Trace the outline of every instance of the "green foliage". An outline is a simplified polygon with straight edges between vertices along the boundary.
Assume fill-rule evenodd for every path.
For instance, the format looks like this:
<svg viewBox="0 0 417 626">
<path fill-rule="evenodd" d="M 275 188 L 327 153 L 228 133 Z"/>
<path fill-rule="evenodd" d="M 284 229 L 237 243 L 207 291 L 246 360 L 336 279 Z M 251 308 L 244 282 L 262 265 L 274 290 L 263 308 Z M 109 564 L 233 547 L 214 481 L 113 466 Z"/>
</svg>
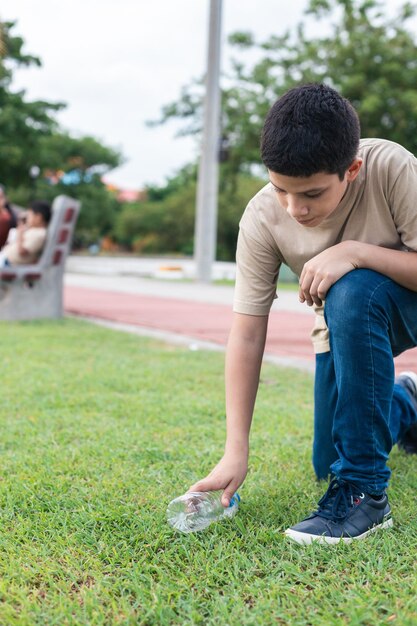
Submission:
<svg viewBox="0 0 417 626">
<path fill-rule="evenodd" d="M 53 114 L 65 106 L 61 103 L 50 103 L 43 101 L 27 101 L 24 91 L 16 92 L 12 90 L 13 71 L 18 66 L 42 65 L 38 58 L 23 52 L 24 43 L 22 38 L 12 34 L 14 22 L 1 23 L 0 64 L 0 162 L 1 182 L 7 185 L 9 195 L 13 202 L 24 206 L 35 196 L 50 200 L 62 193 L 75 196 L 82 202 L 82 208 L 77 226 L 75 242 L 88 244 L 111 231 L 120 205 L 100 180 L 100 176 L 122 163 L 122 156 L 115 150 L 105 146 L 92 137 L 73 137 L 59 128 Z M 57 172 L 66 173 L 75 177 L 76 184 L 47 184 L 46 175 L 51 181 Z M 34 164 L 40 168 L 40 176 L 35 180 L 30 180 L 29 171 Z"/>
<path fill-rule="evenodd" d="M 415 563 L 417 459 L 394 451 L 389 462 L 393 470 L 390 500 L 394 515 L 394 528 L 349 545 L 328 546 L 291 544 L 282 533 L 313 509 L 326 487 L 315 481 L 311 465 L 312 408 L 313 380 L 308 374 L 264 365 L 251 436 L 250 469 L 240 493 L 242 500 L 238 515 L 191 536 L 174 533 L 166 523 L 165 512 L 168 502 L 209 471 L 223 454 L 225 431 L 222 354 L 179 349 L 69 319 L 54 323 L 2 324 L 2 409 L 0 413 L 2 473 L 0 484 L 0 623 L 9 626 L 36 625 L 103 626 L 268 626 L 360 626 L 412 625 L 416 624 Z"/>
<path fill-rule="evenodd" d="M 314 80 L 330 82 L 353 103 L 359 113 L 363 136 L 380 136 L 402 144 L 412 152 L 417 153 L 417 94 L 415 88 L 417 77 L 417 41 L 414 33 L 404 28 L 404 22 L 415 14 L 416 8 L 407 3 L 400 8 L 396 17 L 388 19 L 385 14 L 385 4 L 369 0 L 343 0 L 338 3 L 344 8 L 340 21 L 334 25 L 330 36 L 310 41 L 302 35 L 304 54 L 303 62 L 304 72 L 311 75 Z M 316 18 L 329 21 L 334 17 L 334 3 L 315 0 L 311 3 L 310 12 Z M 294 80 L 298 79 L 297 73 L 288 68 L 289 76 Z"/>
<path fill-rule="evenodd" d="M 239 172 L 251 171 L 254 164 L 259 164 L 259 139 L 264 119 L 272 103 L 290 87 L 305 82 L 324 82 L 333 86 L 353 102 L 360 116 L 363 136 L 378 136 L 398 142 L 417 154 L 417 41 L 415 33 L 407 29 L 405 23 L 416 14 L 416 7 L 408 2 L 397 10 L 397 17 L 387 18 L 384 3 L 373 0 L 311 0 L 305 21 L 292 31 L 271 37 L 266 41 L 257 43 L 251 33 L 234 33 L 228 41 L 239 51 L 239 60 L 233 59 L 231 72 L 223 79 L 222 100 L 222 133 L 229 145 L 228 175 L 232 177 Z M 164 107 L 160 123 L 176 118 L 185 119 L 183 134 L 196 134 L 202 127 L 202 96 L 200 83 L 195 82 L 183 89 L 180 99 Z M 323 27 L 323 35 L 312 37 L 305 34 L 312 20 Z M 257 51 L 258 60 L 251 65 L 244 63 L 245 50 Z"/>
<path fill-rule="evenodd" d="M 39 138 L 49 134 L 57 128 L 57 124 L 53 117 L 53 113 L 59 110 L 64 106 L 60 103 L 51 103 L 43 101 L 28 101 L 25 97 L 25 91 L 13 92 L 11 86 L 14 68 L 21 66 L 40 65 L 39 58 L 23 53 L 23 41 L 21 37 L 15 36 L 11 33 L 15 23 L 7 22 L 2 24 L 2 49 L 3 53 L 0 57 L 0 168 L 2 181 L 11 186 L 15 186 L 29 182 L 28 173 L 31 166 L 37 162 Z"/>
<path fill-rule="evenodd" d="M 132 247 L 136 252 L 147 253 L 164 253 L 173 252 L 186 254 L 192 252 L 194 232 L 194 221 L 196 186 L 195 181 L 190 181 L 187 185 L 171 193 L 159 201 L 149 202 L 133 203 L 125 206 L 118 218 L 115 230 L 116 237 L 123 244 Z"/>
<path fill-rule="evenodd" d="M 101 237 L 112 233 L 117 216 L 121 209 L 121 205 L 117 200 L 114 194 L 108 191 L 100 178 L 102 174 L 118 164 L 120 160 L 118 153 L 104 146 L 91 137 L 74 138 L 64 133 L 55 133 L 40 140 L 37 164 L 41 166 L 41 176 L 35 180 L 30 187 L 23 185 L 14 188 L 9 192 L 14 202 L 25 207 L 33 197 L 43 198 L 51 202 L 56 196 L 61 194 L 73 196 L 81 201 L 82 207 L 77 224 L 74 240 L 74 247 L 84 247 L 99 241 Z M 62 180 L 51 184 L 46 176 L 52 176 L 57 172 L 61 174 L 65 172 L 75 175 L 76 184 L 65 184 Z"/>
<path fill-rule="evenodd" d="M 109 192 L 101 181 L 101 176 L 121 163 L 122 157 L 118 152 L 101 144 L 95 139 L 91 137 L 85 137 L 75 138 L 65 133 L 55 133 L 50 136 L 42 138 L 39 144 L 39 162 L 44 176 L 57 170 L 74 176 L 77 182 L 70 184 L 65 184 L 65 178 L 56 184 L 50 185 L 46 179 L 41 177 L 36 183 L 36 195 L 52 200 L 56 196 L 60 194 L 72 195 L 81 201 L 82 207 L 76 228 L 75 241 L 76 246 L 84 246 L 98 241 L 100 237 L 111 233 L 121 206 L 115 197 L 113 193 Z"/>
<path fill-rule="evenodd" d="M 62 131 L 40 139 L 38 161 L 44 168 L 52 168 L 56 170 L 62 170 L 66 172 L 73 170 L 77 170 L 84 176 L 92 169 L 97 173 L 104 174 L 122 163 L 122 156 L 115 150 L 104 145 L 93 137 L 85 136 L 77 138 Z"/>
<path fill-rule="evenodd" d="M 126 205 L 118 216 L 115 228 L 116 239 L 122 244 L 142 253 L 172 253 L 193 254 L 196 193 L 195 167 L 189 171 L 181 171 L 178 176 L 169 180 L 166 186 L 152 189 L 152 196 L 158 200 Z M 264 181 L 240 174 L 233 188 L 228 186 L 220 190 L 218 208 L 218 223 L 217 256 L 218 260 L 234 260 L 239 219 L 249 198 L 263 186 Z"/>
<path fill-rule="evenodd" d="M 196 181 L 197 173 L 197 166 L 194 164 L 190 164 L 185 166 L 174 176 L 168 179 L 166 183 L 162 186 L 147 186 L 146 190 L 149 201 L 158 201 L 162 200 L 174 192 L 179 191 L 190 183 L 194 183 Z"/>
</svg>

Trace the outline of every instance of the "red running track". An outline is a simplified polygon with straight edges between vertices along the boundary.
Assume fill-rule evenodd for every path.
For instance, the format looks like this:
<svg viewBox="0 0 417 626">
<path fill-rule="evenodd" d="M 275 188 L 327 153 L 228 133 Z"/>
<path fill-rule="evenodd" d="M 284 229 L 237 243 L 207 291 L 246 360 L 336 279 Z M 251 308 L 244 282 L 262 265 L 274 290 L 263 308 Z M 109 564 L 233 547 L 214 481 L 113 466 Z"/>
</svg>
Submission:
<svg viewBox="0 0 417 626">
<path fill-rule="evenodd" d="M 222 304 L 213 304 L 183 300 L 108 291 L 70 286 L 66 286 L 64 292 L 64 305 L 66 312 L 77 315 L 100 318 L 104 320 L 144 327 L 155 330 L 169 332 L 205 341 L 209 341 L 222 345 L 226 344 L 232 318 L 231 306 Z M 272 356 L 296 359 L 314 363 L 314 357 L 309 336 L 313 322 L 313 315 L 294 312 L 273 310 L 270 314 L 266 352 Z M 396 371 L 407 370 L 417 370 L 417 348 L 406 352 L 395 360 Z"/>
</svg>

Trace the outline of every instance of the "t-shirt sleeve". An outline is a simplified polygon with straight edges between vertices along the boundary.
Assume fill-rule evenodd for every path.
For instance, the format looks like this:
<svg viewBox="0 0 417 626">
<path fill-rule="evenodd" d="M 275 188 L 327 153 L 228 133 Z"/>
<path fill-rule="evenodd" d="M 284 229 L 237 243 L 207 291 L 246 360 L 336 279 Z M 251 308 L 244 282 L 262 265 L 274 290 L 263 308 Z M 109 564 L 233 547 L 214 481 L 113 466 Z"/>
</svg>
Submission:
<svg viewBox="0 0 417 626">
<path fill-rule="evenodd" d="M 401 239 L 403 245 L 411 251 L 417 251 L 417 159 L 408 152 L 407 157 L 400 170 L 391 188 L 389 202 L 396 227 Z"/>
<path fill-rule="evenodd" d="M 268 315 L 273 302 L 276 297 L 276 287 L 280 265 L 282 261 L 278 252 L 272 242 L 268 238 L 267 233 L 262 232 L 262 226 L 251 216 L 246 213 L 241 220 L 236 253 L 236 280 L 233 310 L 238 313 L 263 316 Z"/>
</svg>

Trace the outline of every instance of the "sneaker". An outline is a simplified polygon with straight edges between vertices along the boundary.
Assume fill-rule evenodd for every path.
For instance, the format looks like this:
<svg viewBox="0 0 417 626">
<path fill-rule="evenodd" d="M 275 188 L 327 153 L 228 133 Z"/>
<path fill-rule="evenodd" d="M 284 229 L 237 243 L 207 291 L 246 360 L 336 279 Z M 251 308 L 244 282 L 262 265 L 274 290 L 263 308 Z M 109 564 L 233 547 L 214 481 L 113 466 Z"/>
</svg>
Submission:
<svg viewBox="0 0 417 626">
<path fill-rule="evenodd" d="M 395 380 L 396 384 L 398 384 L 406 390 L 415 409 L 417 412 L 417 374 L 410 371 L 403 371 Z M 398 447 L 403 450 L 408 454 L 417 454 L 417 422 L 410 427 L 398 442 Z"/>
<path fill-rule="evenodd" d="M 335 544 L 340 542 L 349 543 L 354 540 L 363 538 L 380 528 L 387 528 L 392 527 L 393 523 L 387 495 L 375 496 L 363 493 L 352 483 L 340 482 L 332 480 L 326 493 L 318 503 L 318 509 L 305 519 L 299 523 L 285 531 L 285 535 L 300 544 L 309 544 L 313 542 Z"/>
</svg>

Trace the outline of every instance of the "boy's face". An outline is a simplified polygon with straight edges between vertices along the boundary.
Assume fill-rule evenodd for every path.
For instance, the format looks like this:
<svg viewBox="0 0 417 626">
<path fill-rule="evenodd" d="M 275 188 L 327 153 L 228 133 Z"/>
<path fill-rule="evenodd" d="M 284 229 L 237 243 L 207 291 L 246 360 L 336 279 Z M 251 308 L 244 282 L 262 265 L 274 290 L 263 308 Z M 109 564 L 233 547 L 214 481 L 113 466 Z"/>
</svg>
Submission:
<svg viewBox="0 0 417 626">
<path fill-rule="evenodd" d="M 33 210 L 29 209 L 26 212 L 26 226 L 29 228 L 42 227 L 45 225 L 43 215 L 40 213 L 35 213 Z"/>
<path fill-rule="evenodd" d="M 307 177 L 296 177 L 286 176 L 269 170 L 270 180 L 278 195 L 279 203 L 291 217 L 304 227 L 315 227 L 321 224 L 336 209 L 346 192 L 349 183 L 355 179 L 359 172 L 362 163 L 362 159 L 355 159 L 341 181 L 337 174 L 331 174 L 324 172 L 320 172 Z"/>
</svg>

